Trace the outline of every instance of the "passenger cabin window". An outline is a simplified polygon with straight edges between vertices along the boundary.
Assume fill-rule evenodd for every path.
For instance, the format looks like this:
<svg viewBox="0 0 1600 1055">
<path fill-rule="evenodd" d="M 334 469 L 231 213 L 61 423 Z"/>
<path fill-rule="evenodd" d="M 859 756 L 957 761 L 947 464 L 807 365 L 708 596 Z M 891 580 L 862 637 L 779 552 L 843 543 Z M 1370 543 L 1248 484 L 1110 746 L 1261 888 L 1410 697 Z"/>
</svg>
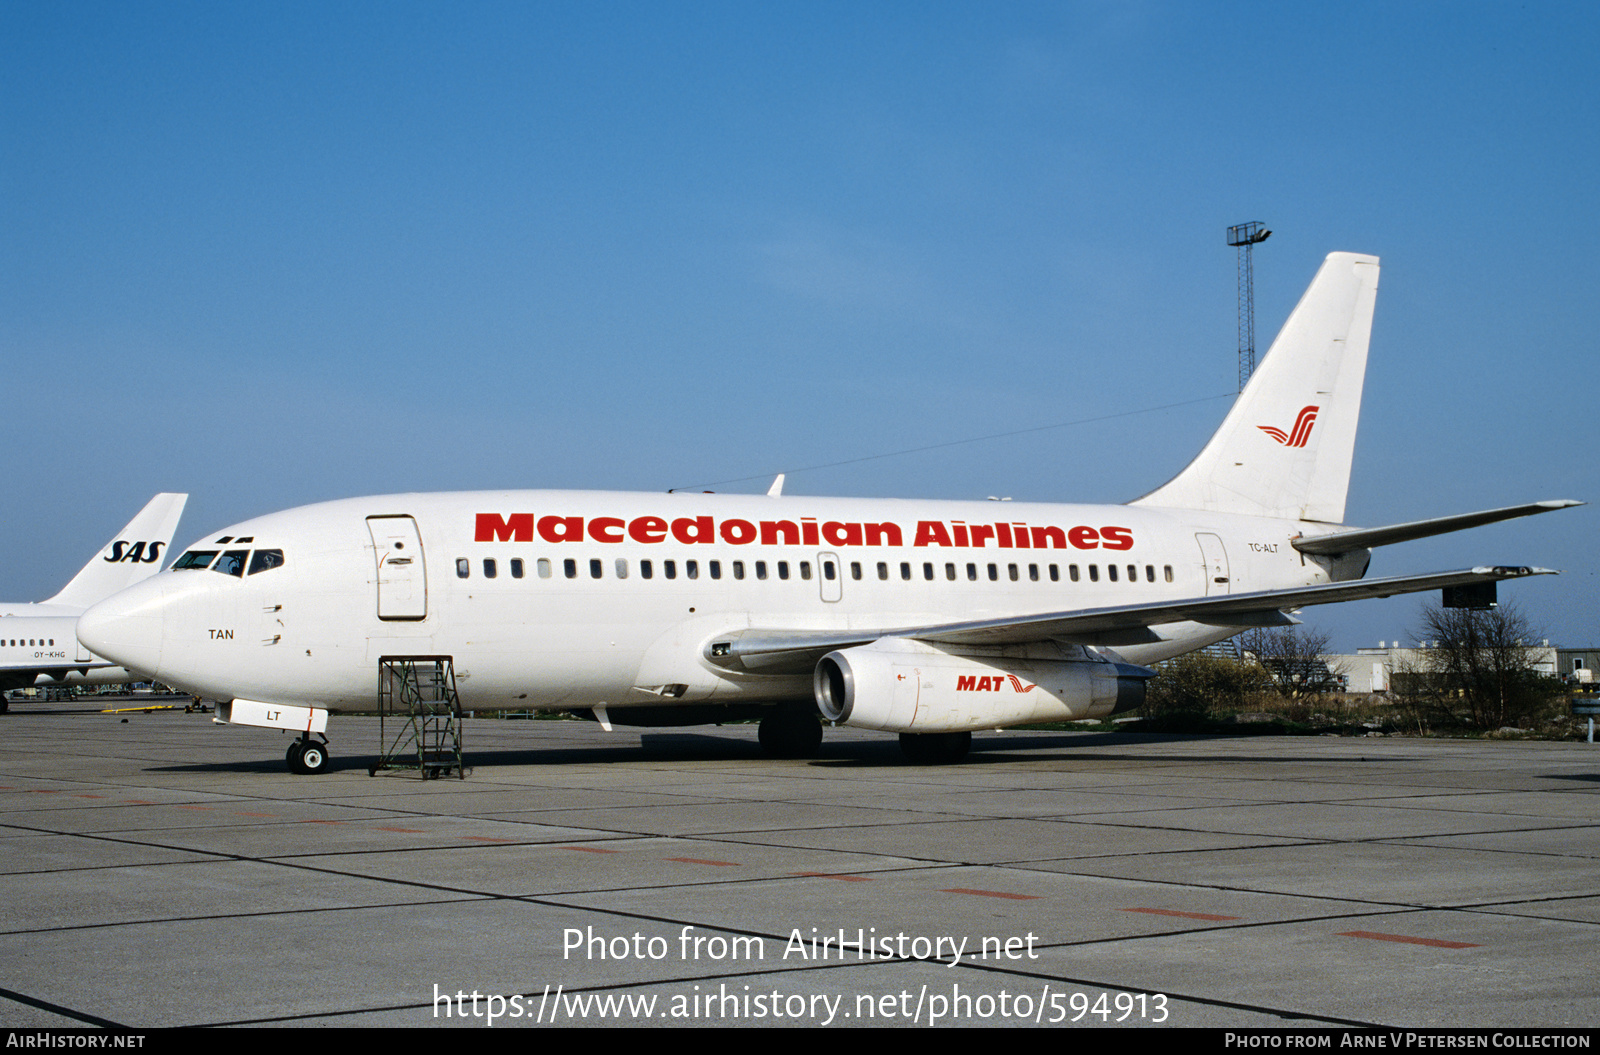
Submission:
<svg viewBox="0 0 1600 1055">
<path fill-rule="evenodd" d="M 483 573 L 485 578 L 495 578 L 497 575 L 497 569 L 496 560 L 492 558 L 485 558 L 483 561 Z"/>
<path fill-rule="evenodd" d="M 537 571 L 540 578 L 547 579 L 551 577 L 552 573 L 551 563 L 549 559 L 545 558 L 541 558 L 537 560 Z"/>
<path fill-rule="evenodd" d="M 641 577 L 648 580 L 653 578 L 653 562 L 647 558 L 640 561 L 639 568 Z"/>
<path fill-rule="evenodd" d="M 524 577 L 524 561 L 520 558 L 514 558 L 509 561 L 511 573 L 513 578 L 520 579 Z"/>
<path fill-rule="evenodd" d="M 456 572 L 459 578 L 465 579 L 469 577 L 470 573 L 470 560 L 463 558 L 456 561 Z"/>
<path fill-rule="evenodd" d="M 577 576 L 577 561 L 573 558 L 566 558 L 563 562 L 563 569 L 565 577 L 569 579 L 575 579 Z"/>
</svg>

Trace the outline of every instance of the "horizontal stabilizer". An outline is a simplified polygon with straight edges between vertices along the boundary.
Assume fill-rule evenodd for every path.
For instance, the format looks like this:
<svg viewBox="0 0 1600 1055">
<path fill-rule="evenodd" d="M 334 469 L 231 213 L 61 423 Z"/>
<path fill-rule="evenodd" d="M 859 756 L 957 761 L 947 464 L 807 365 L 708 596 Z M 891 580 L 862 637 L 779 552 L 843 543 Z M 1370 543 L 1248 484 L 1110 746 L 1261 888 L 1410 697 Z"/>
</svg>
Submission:
<svg viewBox="0 0 1600 1055">
<path fill-rule="evenodd" d="M 1490 510 L 1372 528 L 1367 528 L 1294 539 L 1290 544 L 1299 552 L 1311 554 L 1337 554 L 1443 534 L 1510 519 L 1587 504 L 1577 500 L 1552 500 Z"/>
</svg>

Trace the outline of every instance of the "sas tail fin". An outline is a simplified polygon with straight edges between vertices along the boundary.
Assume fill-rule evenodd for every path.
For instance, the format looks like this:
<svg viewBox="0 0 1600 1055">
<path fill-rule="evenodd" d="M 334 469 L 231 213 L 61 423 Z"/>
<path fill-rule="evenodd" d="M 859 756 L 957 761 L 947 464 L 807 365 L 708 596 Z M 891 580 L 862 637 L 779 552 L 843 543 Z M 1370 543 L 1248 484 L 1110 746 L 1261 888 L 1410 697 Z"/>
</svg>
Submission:
<svg viewBox="0 0 1600 1055">
<path fill-rule="evenodd" d="M 1197 509 L 1342 524 L 1359 413 L 1379 272 L 1377 257 L 1347 253 L 1330 253 L 1217 432 L 1191 464 L 1167 484 L 1129 504 Z"/>
<path fill-rule="evenodd" d="M 187 494 L 162 493 L 157 495 L 56 595 L 45 603 L 82 608 L 86 608 L 159 571 L 162 567 L 187 499 Z"/>
</svg>

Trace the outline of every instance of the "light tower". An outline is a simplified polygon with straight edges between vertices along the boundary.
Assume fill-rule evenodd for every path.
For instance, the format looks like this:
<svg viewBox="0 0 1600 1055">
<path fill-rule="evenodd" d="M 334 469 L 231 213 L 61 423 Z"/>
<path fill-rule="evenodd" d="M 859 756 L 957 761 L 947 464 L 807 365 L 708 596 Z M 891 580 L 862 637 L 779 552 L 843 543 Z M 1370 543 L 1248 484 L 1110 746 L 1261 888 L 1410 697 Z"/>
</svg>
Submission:
<svg viewBox="0 0 1600 1055">
<path fill-rule="evenodd" d="M 1253 246 L 1266 240 L 1272 232 L 1256 220 L 1228 228 L 1227 238 L 1228 244 L 1238 248 L 1238 387 L 1241 392 L 1255 368 L 1255 340 L 1253 290 Z"/>
</svg>

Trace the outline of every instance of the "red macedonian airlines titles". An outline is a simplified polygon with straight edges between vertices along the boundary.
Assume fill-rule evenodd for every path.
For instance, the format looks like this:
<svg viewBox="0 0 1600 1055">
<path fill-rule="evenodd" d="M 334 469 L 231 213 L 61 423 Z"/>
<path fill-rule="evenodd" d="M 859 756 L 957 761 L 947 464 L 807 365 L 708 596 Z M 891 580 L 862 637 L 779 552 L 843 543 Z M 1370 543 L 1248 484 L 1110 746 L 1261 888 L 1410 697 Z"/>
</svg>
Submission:
<svg viewBox="0 0 1600 1055">
<path fill-rule="evenodd" d="M 218 702 L 222 721 L 297 730 L 289 767 L 311 773 L 327 767 L 327 714 L 374 709 L 380 664 L 408 657 L 449 658 L 463 710 L 570 710 L 605 724 L 678 725 L 760 717 L 762 744 L 775 754 L 803 755 L 821 742 L 821 720 L 897 734 L 914 761 L 956 761 L 968 750 L 971 730 L 1108 715 L 1140 703 L 1149 664 L 1222 640 L 1248 627 L 1287 625 L 1301 606 L 1499 581 L 1542 570 L 1505 566 L 1365 580 L 1371 548 L 1580 503 L 1543 502 L 1376 528 L 1342 526 L 1380 267 L 1373 256 L 1330 254 L 1213 439 L 1174 480 L 1129 504 L 1108 506 L 824 498 L 781 495 L 781 478 L 767 495 L 526 491 L 394 495 L 329 502 L 259 517 L 209 534 L 162 573 L 92 607 L 77 624 L 81 642 L 96 653 Z"/>
</svg>

